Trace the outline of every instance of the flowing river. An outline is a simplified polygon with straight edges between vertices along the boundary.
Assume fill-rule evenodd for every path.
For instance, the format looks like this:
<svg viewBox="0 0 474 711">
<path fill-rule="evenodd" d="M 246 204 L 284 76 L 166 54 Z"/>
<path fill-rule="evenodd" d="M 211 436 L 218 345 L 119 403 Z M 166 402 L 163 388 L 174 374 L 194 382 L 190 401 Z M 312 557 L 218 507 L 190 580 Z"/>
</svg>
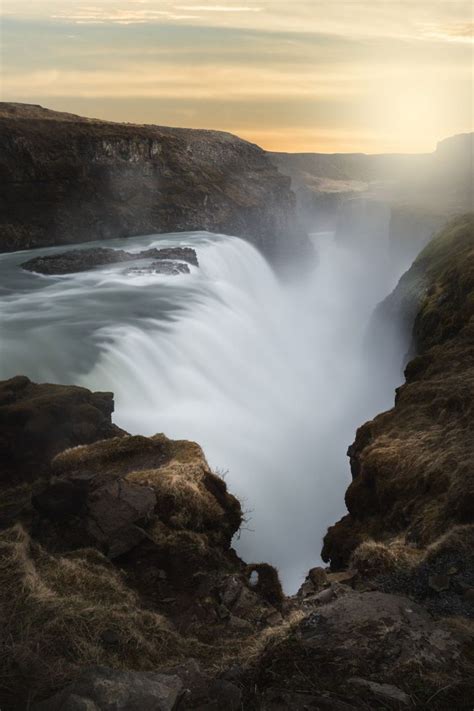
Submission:
<svg viewBox="0 0 474 711">
<path fill-rule="evenodd" d="M 39 382 L 72 383 L 115 392 L 115 422 L 129 432 L 147 434 L 162 432 L 173 438 L 195 439 L 203 448 L 211 466 L 226 476 L 230 490 L 242 500 L 248 519 L 235 544 L 240 555 L 249 562 L 266 561 L 277 565 L 287 591 L 294 592 L 309 568 L 320 563 L 321 541 L 327 527 L 344 514 L 344 491 L 351 478 L 346 452 L 358 426 L 393 403 L 393 389 L 401 380 L 400 364 L 404 343 L 393 368 L 379 368 L 367 349 L 367 327 L 375 306 L 397 283 L 383 249 L 374 255 L 336 243 L 331 233 L 313 234 L 319 257 L 313 269 L 297 280 L 281 282 L 258 251 L 241 239 L 202 232 L 150 236 L 82 245 L 118 247 L 137 252 L 147 247 L 193 246 L 201 266 L 179 276 L 125 274 L 126 263 L 65 276 L 40 276 L 23 271 L 18 265 L 34 256 L 64 251 L 65 247 L 0 255 L 0 379 L 22 373 Z"/>
</svg>

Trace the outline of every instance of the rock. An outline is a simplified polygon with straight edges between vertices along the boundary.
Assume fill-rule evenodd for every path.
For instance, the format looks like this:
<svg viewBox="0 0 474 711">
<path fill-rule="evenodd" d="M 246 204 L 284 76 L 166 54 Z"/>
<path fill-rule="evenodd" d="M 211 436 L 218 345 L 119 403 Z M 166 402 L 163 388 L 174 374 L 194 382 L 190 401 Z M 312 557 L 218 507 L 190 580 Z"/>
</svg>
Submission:
<svg viewBox="0 0 474 711">
<path fill-rule="evenodd" d="M 204 711 L 240 711 L 242 707 L 242 691 L 231 675 L 228 679 L 225 675 L 214 678 L 202 670 L 199 663 L 196 659 L 190 658 L 183 663 L 165 670 L 167 674 L 177 675 L 181 679 L 184 689 L 183 695 L 179 702 L 179 711 L 186 711 L 190 709 Z"/>
<path fill-rule="evenodd" d="M 2 252 L 158 233 L 206 230 L 246 238 L 272 261 L 289 261 L 293 255 L 309 256 L 313 252 L 309 239 L 296 219 L 296 203 L 290 179 L 280 173 L 258 146 L 225 132 L 115 123 L 84 118 L 29 105 L 3 103 L 0 108 L 0 173 L 4 198 L 0 218 Z"/>
<path fill-rule="evenodd" d="M 326 571 L 320 567 L 315 567 L 309 570 L 308 577 L 312 583 L 316 590 L 320 590 L 328 583 L 328 579 Z"/>
<path fill-rule="evenodd" d="M 468 603 L 474 604 L 474 587 L 473 587 L 466 589 L 463 593 L 463 599 Z"/>
<path fill-rule="evenodd" d="M 46 275 L 59 275 L 85 271 L 104 265 L 148 259 L 155 260 L 149 266 L 129 269 L 125 273 L 155 273 L 172 274 L 189 273 L 188 263 L 198 267 L 198 260 L 195 250 L 189 247 L 155 248 L 132 253 L 119 249 L 97 247 L 97 248 L 78 249 L 34 258 L 21 264 L 22 268 L 29 271 Z M 170 260 L 181 260 L 175 262 Z"/>
<path fill-rule="evenodd" d="M 389 352 L 395 349 L 394 343 L 412 335 L 411 351 L 417 354 L 408 364 L 405 371 L 406 382 L 397 391 L 394 407 L 361 426 L 349 451 L 352 479 L 345 498 L 349 513 L 329 529 L 325 537 L 322 557 L 334 570 L 347 566 L 355 549 L 368 538 L 387 545 L 387 530 L 394 541 L 402 539 L 411 547 L 426 548 L 454 527 L 474 523 L 474 480 L 470 474 L 474 469 L 471 422 L 474 416 L 474 367 L 472 358 L 474 270 L 474 219 L 470 214 L 452 220 L 424 249 L 400 281 L 395 290 L 377 309 L 373 324 L 375 340 L 390 342 Z M 387 323 L 396 331 L 391 335 L 386 332 Z"/>
<path fill-rule="evenodd" d="M 134 276 L 132 275 L 158 274 L 171 275 L 190 274 L 189 265 L 178 262 L 166 261 L 157 261 L 152 263 L 149 267 L 135 268 L 126 269 L 125 273 Z"/>
<path fill-rule="evenodd" d="M 228 627 L 233 630 L 240 633 L 247 634 L 254 632 L 254 627 L 251 623 L 246 620 L 241 618 L 234 615 L 230 615 L 227 622 Z"/>
<path fill-rule="evenodd" d="M 221 601 L 226 607 L 231 608 L 238 598 L 244 586 L 243 582 L 239 576 L 235 575 L 231 575 L 226 577 L 220 588 L 219 593 Z"/>
<path fill-rule="evenodd" d="M 448 590 L 450 586 L 450 578 L 446 575 L 439 574 L 435 575 L 429 576 L 428 583 L 429 587 L 433 590 L 439 593 Z"/>
<path fill-rule="evenodd" d="M 34 705 L 34 711 L 175 711 L 183 691 L 183 684 L 179 676 L 147 672 L 132 672 L 112 669 L 104 667 L 92 667 L 84 670 L 72 684 L 48 700 Z"/>
<path fill-rule="evenodd" d="M 124 435 L 124 431 L 112 424 L 111 418 L 114 408 L 113 393 L 92 392 L 82 387 L 33 383 L 22 375 L 0 383 L 0 484 L 17 484 L 22 481 L 31 481 L 50 475 L 50 460 L 66 448 Z M 55 492 L 58 501 L 67 494 L 57 488 Z M 55 506 L 51 495 L 49 506 Z"/>
<path fill-rule="evenodd" d="M 385 704 L 390 694 L 406 700 L 392 688 L 408 690 L 412 681 L 410 670 L 417 669 L 416 677 L 423 680 L 423 698 L 428 698 L 441 688 L 461 683 L 467 672 L 462 660 L 463 642 L 454 630 L 435 620 L 424 608 L 405 597 L 376 592 L 358 593 L 347 589 L 344 595 L 314 609 L 301 621 L 287 637 L 281 637 L 271 644 L 259 660 L 255 683 L 258 688 L 256 708 L 267 708 L 258 704 L 263 690 L 274 687 L 277 679 L 279 689 L 291 692 L 305 693 L 316 698 L 335 696 L 335 700 L 351 704 L 364 709 L 368 691 L 371 695 L 376 690 L 386 694 Z M 354 677 L 365 680 L 368 669 L 379 685 L 390 685 L 362 690 L 358 693 L 344 689 Z M 379 696 L 379 703 L 385 702 Z"/>
<path fill-rule="evenodd" d="M 410 697 L 407 694 L 397 687 L 390 684 L 382 684 L 361 678 L 356 677 L 349 680 L 349 683 L 355 685 L 363 687 L 367 689 L 376 696 L 384 700 L 391 701 L 402 704 L 406 706 L 411 706 L 412 704 Z"/>
<path fill-rule="evenodd" d="M 304 582 L 300 587 L 297 593 L 297 597 L 303 598 L 314 595 L 316 593 L 328 584 L 328 577 L 325 570 L 320 567 L 315 567 L 309 571 Z"/>
</svg>

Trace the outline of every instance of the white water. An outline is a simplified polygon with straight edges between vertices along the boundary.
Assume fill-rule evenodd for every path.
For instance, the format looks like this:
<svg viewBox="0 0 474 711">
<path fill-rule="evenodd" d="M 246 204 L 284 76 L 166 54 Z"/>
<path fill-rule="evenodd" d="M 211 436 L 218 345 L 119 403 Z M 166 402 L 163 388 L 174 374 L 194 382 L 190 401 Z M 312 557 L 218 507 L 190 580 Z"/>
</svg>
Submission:
<svg viewBox="0 0 474 711">
<path fill-rule="evenodd" d="M 0 376 L 8 377 L 20 371 L 36 379 L 79 383 L 93 389 L 114 391 L 116 402 L 115 422 L 130 432 L 148 434 L 162 431 L 173 438 L 189 438 L 200 442 L 212 467 L 228 471 L 228 488 L 242 500 L 250 518 L 235 546 L 246 561 L 268 561 L 278 566 L 287 589 L 293 592 L 309 568 L 320 562 L 321 539 L 327 527 L 344 514 L 343 494 L 350 477 L 345 453 L 358 425 L 393 403 L 393 388 L 401 378 L 398 371 L 380 376 L 367 358 L 362 344 L 373 308 L 394 286 L 383 253 L 373 265 L 359 252 L 335 245 L 329 232 L 317 235 L 319 264 L 298 283 L 281 284 L 260 254 L 243 240 L 203 234 L 127 240 L 127 248 L 141 249 L 146 244 L 192 244 L 197 250 L 201 267 L 185 277 L 125 276 L 123 266 L 63 277 L 47 278 L 18 273 L 17 265 L 31 254 L 2 257 L 0 267 L 11 280 L 2 299 Z"/>
</svg>

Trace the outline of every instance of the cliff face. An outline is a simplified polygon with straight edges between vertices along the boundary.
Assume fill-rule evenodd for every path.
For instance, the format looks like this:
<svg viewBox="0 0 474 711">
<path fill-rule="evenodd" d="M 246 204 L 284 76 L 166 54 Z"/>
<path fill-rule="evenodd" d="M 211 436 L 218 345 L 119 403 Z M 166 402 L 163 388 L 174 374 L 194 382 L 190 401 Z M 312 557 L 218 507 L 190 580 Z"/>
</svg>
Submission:
<svg viewBox="0 0 474 711">
<path fill-rule="evenodd" d="M 395 328 L 412 329 L 414 357 L 405 369 L 406 382 L 397 392 L 394 408 L 362 426 L 349 450 L 353 480 L 346 494 L 346 502 L 349 514 L 328 530 L 322 556 L 336 568 L 348 563 L 357 546 L 373 539 L 389 546 L 395 542 L 410 551 L 434 545 L 455 526 L 468 527 L 474 523 L 474 433 L 473 429 L 474 369 L 474 218 L 466 215 L 452 222 L 423 250 L 390 297 L 379 307 L 373 328 L 375 333 L 388 321 L 398 321 Z"/>
<path fill-rule="evenodd" d="M 245 237 L 273 260 L 308 248 L 308 243 L 297 222 L 295 214 L 295 198 L 288 178 L 280 174 L 261 149 L 230 134 L 221 132 L 109 123 L 51 111 L 39 107 L 17 104 L 0 104 L 0 251 L 11 251 L 50 245 L 75 243 L 159 232 L 206 230 Z"/>
<path fill-rule="evenodd" d="M 474 134 L 461 134 L 441 141 L 433 153 L 416 155 L 316 154 L 269 153 L 270 158 L 281 172 L 289 176 L 297 195 L 299 215 L 308 230 L 313 231 L 326 229 L 335 230 L 339 239 L 357 241 L 360 234 L 367 233 L 372 240 L 386 241 L 388 235 L 391 257 L 408 264 L 450 217 L 470 210 L 474 193 L 472 173 Z"/>
<path fill-rule="evenodd" d="M 263 563 L 245 565 L 231 548 L 231 539 L 244 520 L 240 504 L 227 489 L 225 482 L 210 470 L 200 446 L 190 441 L 173 441 L 161 434 L 151 437 L 131 436 L 111 424 L 112 399 L 110 393 L 92 393 L 82 388 L 35 384 L 20 376 L 1 384 L 0 416 L 9 444 L 9 469 L 0 471 L 0 705 L 8 711 L 70 711 L 80 708 L 102 711 L 161 710 L 298 711 L 309 708 L 345 711 L 388 708 L 472 709 L 473 692 L 469 659 L 463 655 L 469 629 L 463 608 L 454 626 L 432 616 L 411 597 L 381 590 L 359 558 L 359 569 L 337 573 L 313 567 L 296 597 L 284 598 L 275 568 Z M 465 560 L 470 549 L 461 537 L 460 556 Z"/>
</svg>

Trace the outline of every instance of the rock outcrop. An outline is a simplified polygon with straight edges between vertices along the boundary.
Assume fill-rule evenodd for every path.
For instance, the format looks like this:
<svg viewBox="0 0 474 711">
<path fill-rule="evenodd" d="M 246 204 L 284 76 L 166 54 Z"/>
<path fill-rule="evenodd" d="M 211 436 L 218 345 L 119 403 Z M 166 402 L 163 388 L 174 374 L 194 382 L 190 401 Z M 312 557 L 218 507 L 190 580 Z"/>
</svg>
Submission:
<svg viewBox="0 0 474 711">
<path fill-rule="evenodd" d="M 353 480 L 346 494 L 346 502 L 349 514 L 328 531 L 322 556 L 336 568 L 346 565 L 357 546 L 369 539 L 382 542 L 402 541 L 409 547 L 422 548 L 431 545 L 457 525 L 464 526 L 474 523 L 474 438 L 473 434 L 474 368 L 474 224 L 472 216 L 466 216 L 451 223 L 423 250 L 390 297 L 379 307 L 373 329 L 387 320 L 395 322 L 395 328 L 412 329 L 414 357 L 405 369 L 406 383 L 397 390 L 394 408 L 360 427 L 349 451 Z"/>
<path fill-rule="evenodd" d="M 37 385 L 20 376 L 0 385 L 3 464 L 0 513 L 0 706 L 7 711 L 57 711 L 130 709 L 264 711 L 418 709 L 471 711 L 474 699 L 473 635 L 474 613 L 474 457 L 472 423 L 474 380 L 474 219 L 468 215 L 450 224 L 421 254 L 390 297 L 380 306 L 375 320 L 394 319 L 413 331 L 413 347 L 417 353 L 406 368 L 407 383 L 398 390 L 395 407 L 361 427 L 349 451 L 354 479 L 347 493 L 348 515 L 327 532 L 323 554 L 332 568 L 312 568 L 296 596 L 284 596 L 276 570 L 264 562 L 245 564 L 232 548 L 232 539 L 243 522 L 242 508 L 223 480 L 211 470 L 199 445 L 188 441 L 174 441 L 161 434 L 151 437 L 131 436 L 111 424 L 112 396 L 70 386 Z"/>
<path fill-rule="evenodd" d="M 19 265 L 25 270 L 46 275 L 65 274 L 87 271 L 95 267 L 139 260 L 156 260 L 149 265 L 148 269 L 157 271 L 162 268 L 164 273 L 171 273 L 174 267 L 179 272 L 179 262 L 185 262 L 183 273 L 190 272 L 186 268 L 188 264 L 199 266 L 195 250 L 188 247 L 162 248 L 162 249 L 153 248 L 132 253 L 124 250 L 97 247 L 93 248 L 77 249 L 55 254 L 33 258 Z"/>
<path fill-rule="evenodd" d="M 300 251 L 306 254 L 310 245 L 296 220 L 294 195 L 290 189 L 290 180 L 278 171 L 259 147 L 224 132 L 113 123 L 50 111 L 37 106 L 2 103 L 0 107 L 0 252 L 164 232 L 208 230 L 246 238 L 272 260 L 287 259 Z"/>
</svg>

